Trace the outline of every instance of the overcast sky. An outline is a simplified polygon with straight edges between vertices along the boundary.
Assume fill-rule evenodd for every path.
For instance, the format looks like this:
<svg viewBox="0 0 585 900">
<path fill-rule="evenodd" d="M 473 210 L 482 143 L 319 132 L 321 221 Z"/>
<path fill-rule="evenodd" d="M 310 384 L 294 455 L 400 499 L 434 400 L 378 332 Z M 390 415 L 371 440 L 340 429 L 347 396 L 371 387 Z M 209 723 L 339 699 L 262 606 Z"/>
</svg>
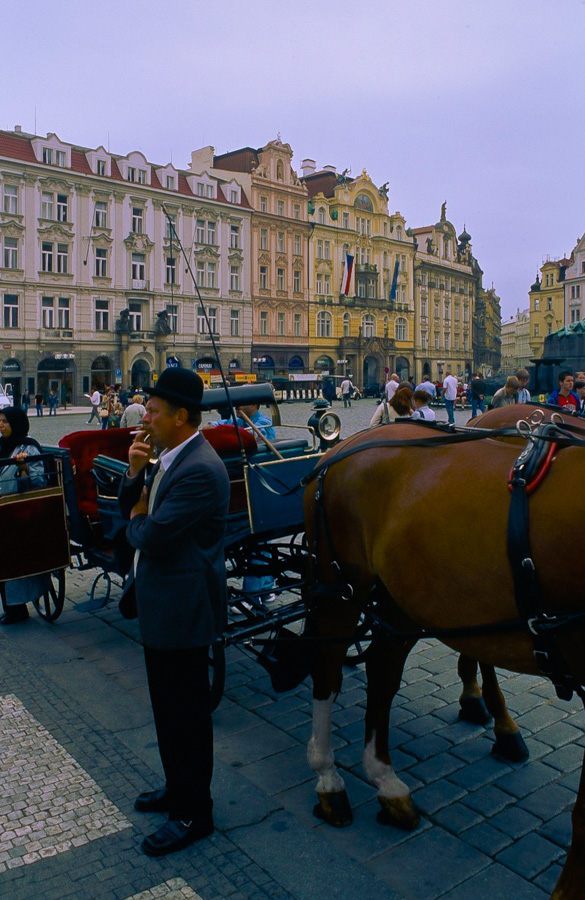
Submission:
<svg viewBox="0 0 585 900">
<path fill-rule="evenodd" d="M 438 221 L 443 200 L 458 234 L 466 224 L 488 288 L 493 284 L 502 301 L 503 319 L 528 305 L 527 293 L 544 258 L 568 255 L 585 228 L 582 167 L 584 153 L 583 76 L 584 0 L 366 0 L 222 0 L 91 0 L 21 0 L 1 6 L 0 127 L 10 129 L 16 124 L 42 135 L 52 131 L 65 141 L 94 148 L 102 144 L 120 155 L 139 148 L 151 162 L 187 167 L 192 150 L 211 143 L 219 153 L 245 146 L 259 147 L 279 135 L 293 147 L 295 169 L 305 157 L 359 174 L 364 167 L 377 185 L 389 181 L 389 212 L 400 210 L 412 228 Z"/>
</svg>

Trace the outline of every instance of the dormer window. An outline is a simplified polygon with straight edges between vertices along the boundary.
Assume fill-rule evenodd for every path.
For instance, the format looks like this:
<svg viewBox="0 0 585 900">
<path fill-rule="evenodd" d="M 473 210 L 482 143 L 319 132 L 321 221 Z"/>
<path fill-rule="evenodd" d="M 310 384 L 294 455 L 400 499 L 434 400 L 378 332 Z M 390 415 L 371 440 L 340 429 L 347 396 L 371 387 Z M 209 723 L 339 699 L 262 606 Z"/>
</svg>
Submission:
<svg viewBox="0 0 585 900">
<path fill-rule="evenodd" d="M 139 184 L 145 185 L 146 183 L 146 171 L 143 169 L 138 169 L 137 172 L 137 180 Z"/>
<path fill-rule="evenodd" d="M 204 195 L 204 186 L 202 183 L 198 183 L 197 186 L 197 195 L 201 197 L 205 196 Z"/>
<path fill-rule="evenodd" d="M 55 164 L 60 167 L 66 167 L 66 157 L 65 152 L 60 150 L 55 150 Z"/>
<path fill-rule="evenodd" d="M 130 182 L 135 182 L 136 178 L 136 169 L 133 167 L 128 167 L 127 172 L 127 180 Z"/>
<path fill-rule="evenodd" d="M 167 175 L 166 178 L 166 189 L 169 190 L 175 190 L 175 177 L 171 175 Z"/>
<path fill-rule="evenodd" d="M 235 190 L 231 190 L 230 193 L 230 201 L 233 205 L 238 203 L 238 192 Z"/>
<path fill-rule="evenodd" d="M 51 148 L 43 147 L 42 152 L 42 162 L 49 165 L 52 165 L 53 157 L 53 152 Z"/>
<path fill-rule="evenodd" d="M 97 175 L 100 176 L 106 176 L 107 172 L 106 171 L 106 161 L 98 158 L 97 163 Z"/>
</svg>

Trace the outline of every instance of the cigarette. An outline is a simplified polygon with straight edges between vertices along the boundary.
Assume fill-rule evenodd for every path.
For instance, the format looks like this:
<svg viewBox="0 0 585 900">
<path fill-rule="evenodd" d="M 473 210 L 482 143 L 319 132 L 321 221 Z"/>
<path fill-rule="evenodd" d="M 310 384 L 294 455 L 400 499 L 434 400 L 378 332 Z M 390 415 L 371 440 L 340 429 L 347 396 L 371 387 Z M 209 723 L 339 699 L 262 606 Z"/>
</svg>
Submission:
<svg viewBox="0 0 585 900">
<path fill-rule="evenodd" d="M 134 436 L 143 433 L 143 429 L 138 429 L 130 432 L 131 435 Z M 147 433 L 143 439 L 144 444 L 145 443 L 149 443 L 151 437 L 150 433 Z"/>
</svg>

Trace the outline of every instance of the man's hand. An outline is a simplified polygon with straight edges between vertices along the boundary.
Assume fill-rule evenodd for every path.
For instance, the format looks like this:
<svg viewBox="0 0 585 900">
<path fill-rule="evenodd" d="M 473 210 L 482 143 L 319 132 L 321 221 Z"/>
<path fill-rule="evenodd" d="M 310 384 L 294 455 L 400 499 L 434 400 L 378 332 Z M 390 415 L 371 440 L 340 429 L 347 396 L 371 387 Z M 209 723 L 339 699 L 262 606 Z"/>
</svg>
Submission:
<svg viewBox="0 0 585 900">
<path fill-rule="evenodd" d="M 147 488 L 143 487 L 140 498 L 139 499 L 132 509 L 130 513 L 130 519 L 132 519 L 138 515 L 144 515 L 148 513 L 148 501 L 149 497 Z"/>
<path fill-rule="evenodd" d="M 147 465 L 151 457 L 152 449 L 148 442 L 144 439 L 148 437 L 147 431 L 141 431 L 136 434 L 134 442 L 130 445 L 129 452 L 129 462 L 128 477 L 133 478 L 137 476 Z"/>
</svg>

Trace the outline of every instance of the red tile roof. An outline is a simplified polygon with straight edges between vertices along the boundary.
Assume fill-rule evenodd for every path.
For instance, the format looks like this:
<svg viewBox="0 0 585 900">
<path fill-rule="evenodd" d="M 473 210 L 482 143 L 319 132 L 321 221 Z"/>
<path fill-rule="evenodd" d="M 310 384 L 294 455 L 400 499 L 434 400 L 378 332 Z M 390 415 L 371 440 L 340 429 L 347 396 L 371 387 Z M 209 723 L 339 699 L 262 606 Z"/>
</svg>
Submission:
<svg viewBox="0 0 585 900">
<path fill-rule="evenodd" d="M 326 197 L 333 197 L 335 193 L 335 189 L 337 182 L 337 177 L 334 172 L 323 170 L 301 178 L 301 181 L 305 183 L 310 198 L 322 192 Z"/>
<path fill-rule="evenodd" d="M 78 149 L 72 147 L 71 152 L 71 166 L 72 170 L 86 174 L 93 174 L 85 153 Z"/>
<path fill-rule="evenodd" d="M 0 132 L 0 156 L 5 156 L 33 163 L 37 162 L 30 139 L 25 138 L 4 132 Z"/>
<path fill-rule="evenodd" d="M 259 162 L 258 151 L 249 147 L 214 156 L 213 166 L 218 168 L 236 172 L 251 173 L 253 169 Z"/>
</svg>

